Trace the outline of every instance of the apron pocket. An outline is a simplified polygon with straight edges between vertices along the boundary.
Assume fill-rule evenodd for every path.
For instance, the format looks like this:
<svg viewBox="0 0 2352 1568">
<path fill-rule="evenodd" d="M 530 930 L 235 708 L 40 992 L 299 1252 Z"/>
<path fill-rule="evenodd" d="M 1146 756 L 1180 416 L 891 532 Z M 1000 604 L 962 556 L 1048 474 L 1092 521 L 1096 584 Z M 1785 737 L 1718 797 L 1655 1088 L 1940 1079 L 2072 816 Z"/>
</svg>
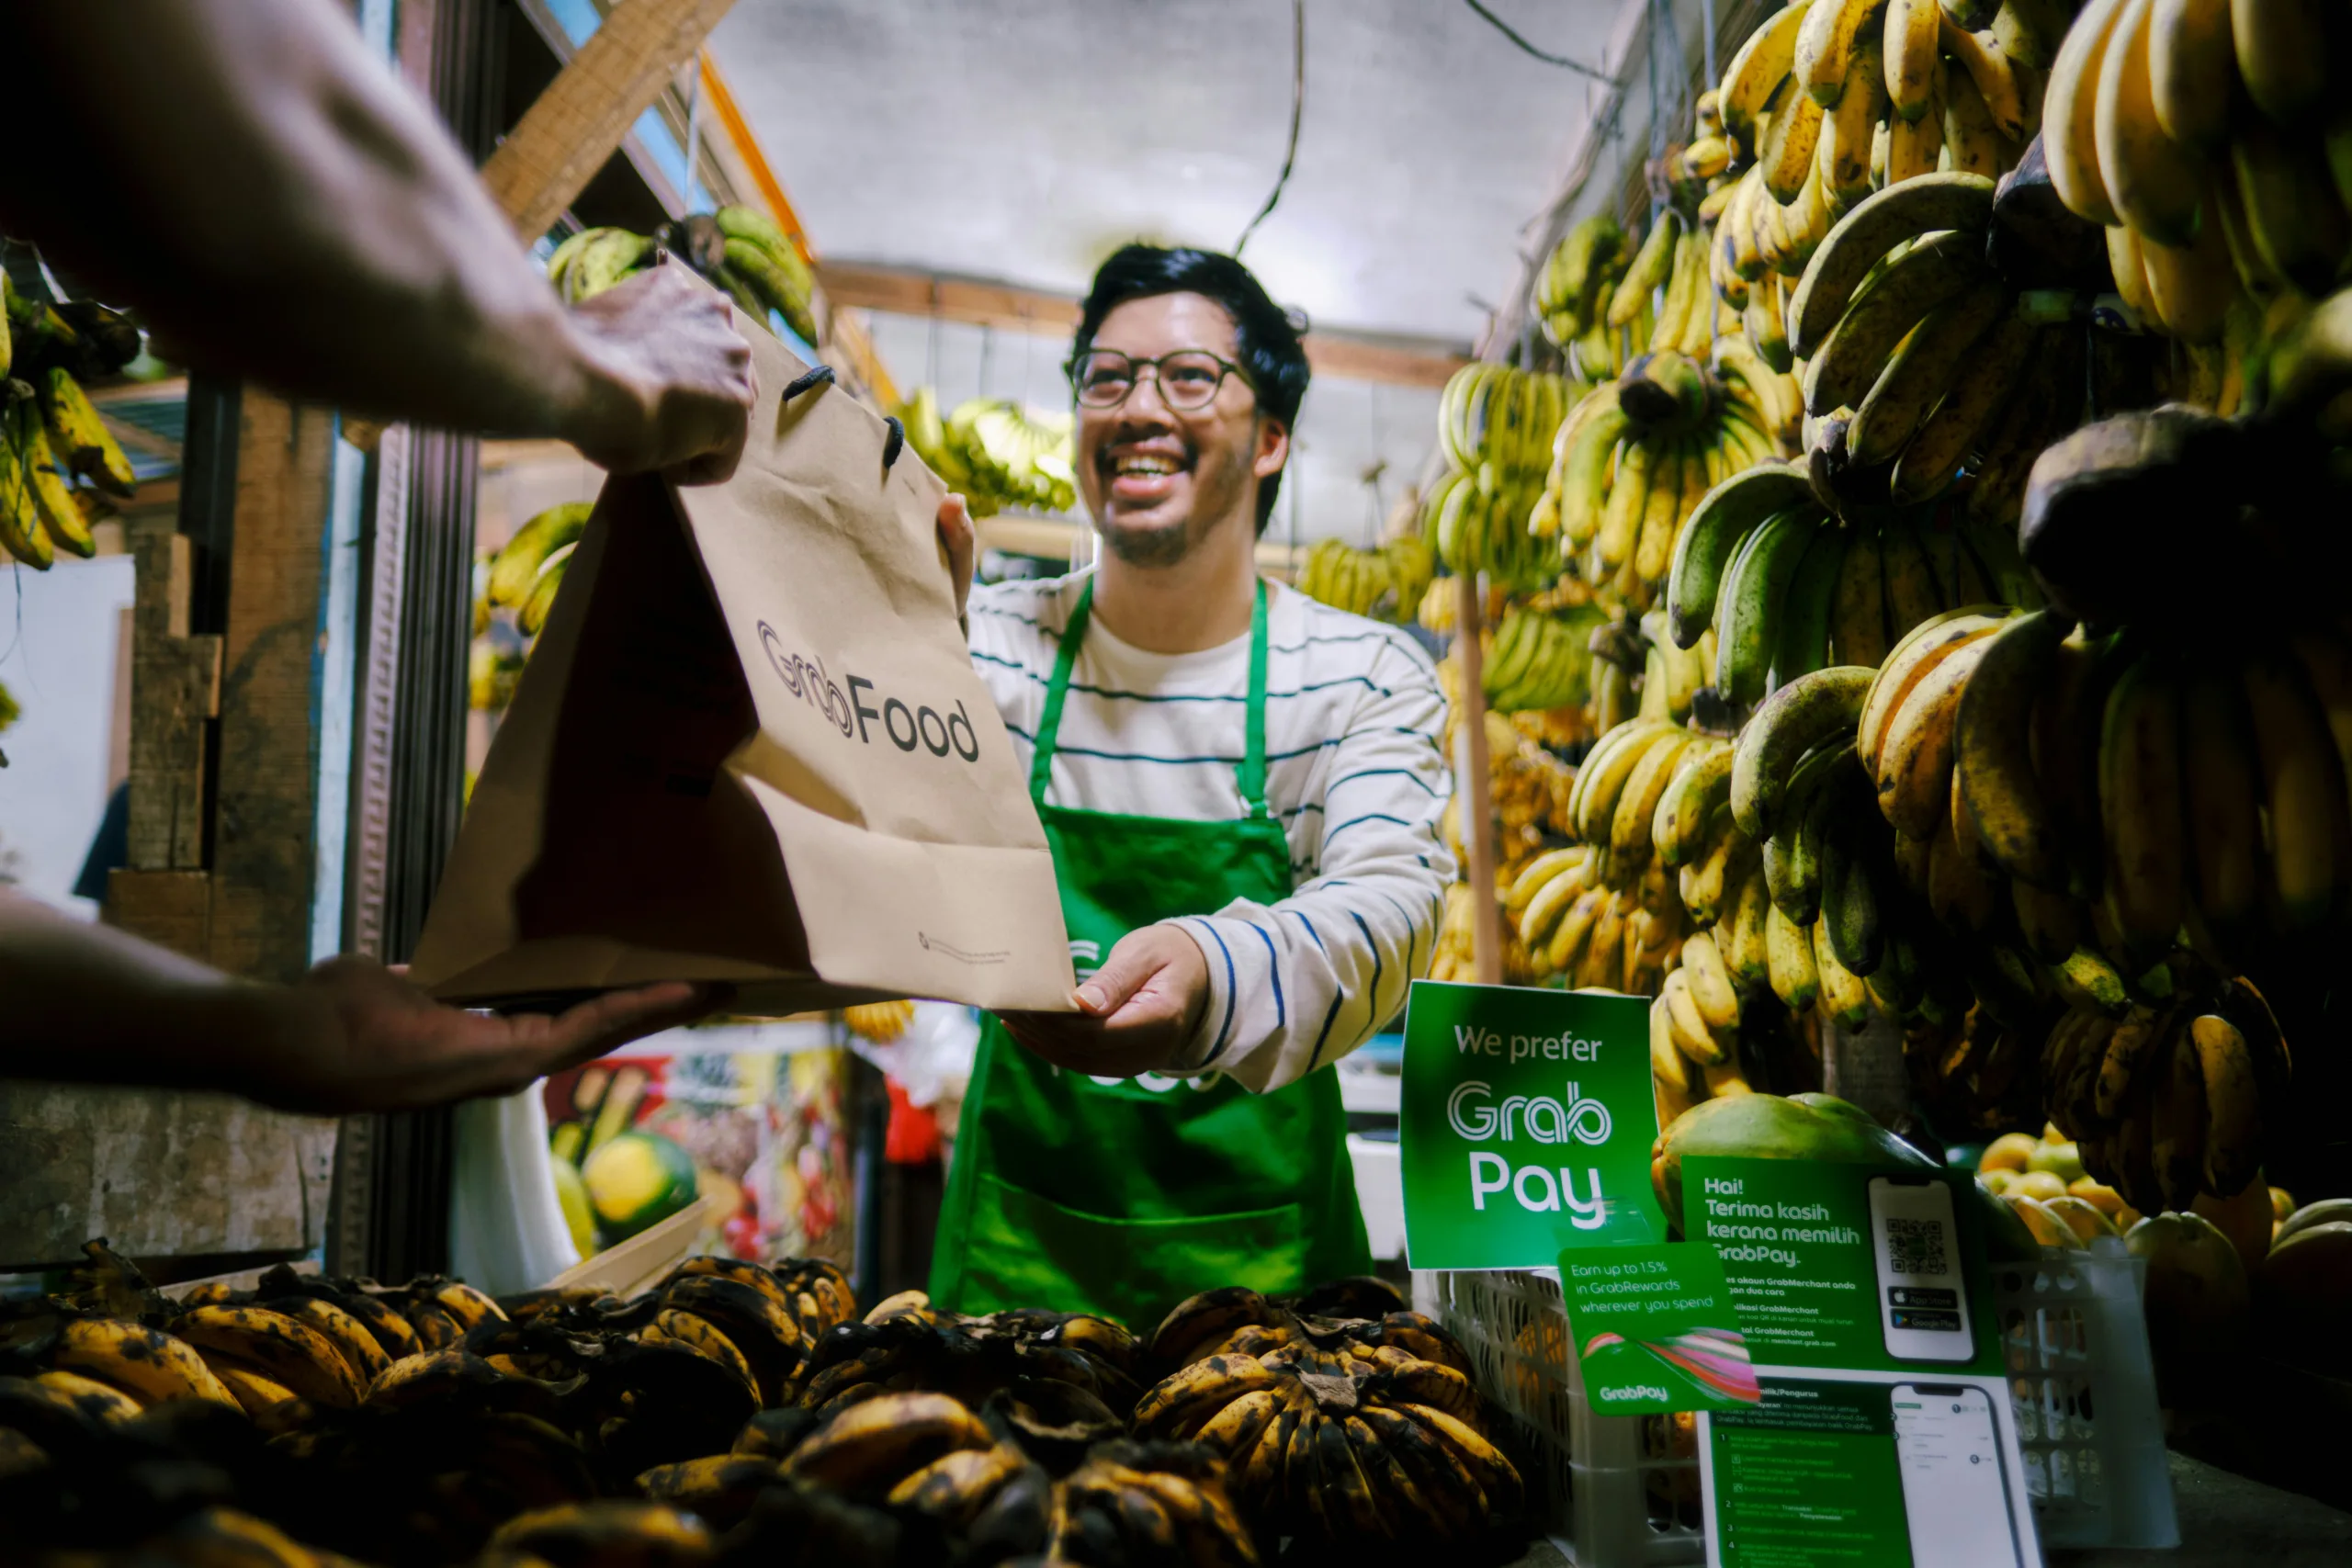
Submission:
<svg viewBox="0 0 2352 1568">
<path fill-rule="evenodd" d="M 1267 1294 L 1302 1290 L 1309 1245 L 1302 1206 L 1296 1202 L 1253 1210 L 1170 1218 L 1111 1217 L 1076 1210 L 980 1171 L 967 1242 L 958 1310 L 974 1314 L 1016 1306 L 1047 1306 L 1061 1311 L 1088 1311 L 1119 1319 L 1139 1337 L 1148 1337 L 1165 1314 L 1186 1297 L 1204 1290 L 1241 1283 Z"/>
</svg>

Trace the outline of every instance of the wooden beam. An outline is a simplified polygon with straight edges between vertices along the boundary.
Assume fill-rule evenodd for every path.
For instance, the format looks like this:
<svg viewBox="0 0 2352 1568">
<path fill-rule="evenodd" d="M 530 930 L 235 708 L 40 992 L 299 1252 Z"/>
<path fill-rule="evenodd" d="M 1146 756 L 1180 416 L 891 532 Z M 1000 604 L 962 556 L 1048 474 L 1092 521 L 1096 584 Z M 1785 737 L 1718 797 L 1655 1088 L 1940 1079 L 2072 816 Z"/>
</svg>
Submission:
<svg viewBox="0 0 2352 1568">
<path fill-rule="evenodd" d="M 695 56 L 711 30 L 730 8 L 734 0 L 623 0 L 580 48 L 484 164 L 482 181 L 527 243 L 547 231 L 619 146 L 630 128 Z"/>
<path fill-rule="evenodd" d="M 1070 296 L 996 281 L 956 277 L 876 265 L 827 261 L 819 264 L 819 282 L 835 307 L 862 308 L 919 317 L 928 316 L 1057 338 L 1066 337 L 1080 321 L 1081 302 Z M 1316 373 L 1337 378 L 1440 389 L 1469 359 L 1453 345 L 1408 340 L 1399 341 L 1326 332 L 1310 332 L 1304 343 Z"/>
</svg>

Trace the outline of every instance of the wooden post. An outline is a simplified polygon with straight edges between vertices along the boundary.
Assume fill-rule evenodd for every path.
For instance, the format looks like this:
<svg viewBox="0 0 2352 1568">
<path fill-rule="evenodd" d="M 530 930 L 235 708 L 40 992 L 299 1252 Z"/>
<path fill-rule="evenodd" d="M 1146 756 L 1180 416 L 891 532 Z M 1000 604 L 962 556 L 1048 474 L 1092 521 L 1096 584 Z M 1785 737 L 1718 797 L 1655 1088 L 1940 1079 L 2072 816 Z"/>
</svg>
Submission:
<svg viewBox="0 0 2352 1568">
<path fill-rule="evenodd" d="M 1481 579 L 1474 573 L 1456 576 L 1457 605 L 1454 646 L 1461 683 L 1457 705 L 1456 808 L 1469 860 L 1463 874 L 1473 897 L 1473 970 L 1477 984 L 1494 985 L 1502 983 L 1503 937 L 1496 879 L 1496 850 L 1483 679 Z"/>
<path fill-rule="evenodd" d="M 547 231 L 605 164 L 633 125 L 691 61 L 734 0 L 623 0 L 579 49 L 484 164 L 482 181 L 527 243 Z"/>
</svg>

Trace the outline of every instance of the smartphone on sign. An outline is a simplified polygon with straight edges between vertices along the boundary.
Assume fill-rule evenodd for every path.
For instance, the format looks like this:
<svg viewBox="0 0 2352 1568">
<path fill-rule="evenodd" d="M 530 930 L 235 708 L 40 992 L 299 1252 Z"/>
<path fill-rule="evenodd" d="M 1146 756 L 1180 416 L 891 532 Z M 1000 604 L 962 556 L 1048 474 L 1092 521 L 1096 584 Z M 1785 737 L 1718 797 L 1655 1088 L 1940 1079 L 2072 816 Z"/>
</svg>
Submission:
<svg viewBox="0 0 2352 1568">
<path fill-rule="evenodd" d="M 1950 1186 L 1936 1179 L 1882 1176 L 1871 1179 L 1869 1190 L 1883 1339 L 1888 1355 L 1897 1359 L 1953 1363 L 1969 1362 L 1974 1353 Z"/>
<path fill-rule="evenodd" d="M 1892 1390 L 1893 1413 L 1913 1568 L 1995 1568 L 2020 1561 L 1991 1400 L 1982 1387 L 1923 1384 L 1899 1384 Z"/>
</svg>

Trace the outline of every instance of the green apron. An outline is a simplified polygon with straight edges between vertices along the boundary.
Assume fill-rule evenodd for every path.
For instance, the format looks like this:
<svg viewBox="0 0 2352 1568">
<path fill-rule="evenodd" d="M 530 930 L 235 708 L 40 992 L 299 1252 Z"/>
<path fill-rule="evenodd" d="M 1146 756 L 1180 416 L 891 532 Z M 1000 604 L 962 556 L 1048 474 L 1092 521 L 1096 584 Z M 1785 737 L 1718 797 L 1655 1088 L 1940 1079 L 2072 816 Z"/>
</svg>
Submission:
<svg viewBox="0 0 2352 1568">
<path fill-rule="evenodd" d="M 929 1293 L 942 1309 L 975 1314 L 1023 1305 L 1101 1314 L 1148 1335 L 1170 1308 L 1198 1290 L 1240 1283 L 1272 1293 L 1370 1270 L 1372 1262 L 1345 1144 L 1346 1126 L 1336 1074 L 1320 1070 L 1271 1094 L 1252 1094 L 1227 1077 L 1105 1079 L 1056 1067 L 1020 1047 L 992 1017 L 987 1019 L 961 1119 L 935 1247 Z M 1102 957 L 1127 932 L 1172 917 L 1212 914 L 1237 898 L 1272 906 L 1293 892 L 1287 840 L 1265 804 L 1266 588 L 1260 583 L 1252 619 L 1246 753 L 1238 779 L 1249 815 L 1236 821 L 1179 820 L 1069 809 L 1045 801 L 1069 682 L 1091 610 L 1090 580 L 1064 632 L 1035 742 L 1030 788 L 1054 856 L 1072 950 Z"/>
</svg>

